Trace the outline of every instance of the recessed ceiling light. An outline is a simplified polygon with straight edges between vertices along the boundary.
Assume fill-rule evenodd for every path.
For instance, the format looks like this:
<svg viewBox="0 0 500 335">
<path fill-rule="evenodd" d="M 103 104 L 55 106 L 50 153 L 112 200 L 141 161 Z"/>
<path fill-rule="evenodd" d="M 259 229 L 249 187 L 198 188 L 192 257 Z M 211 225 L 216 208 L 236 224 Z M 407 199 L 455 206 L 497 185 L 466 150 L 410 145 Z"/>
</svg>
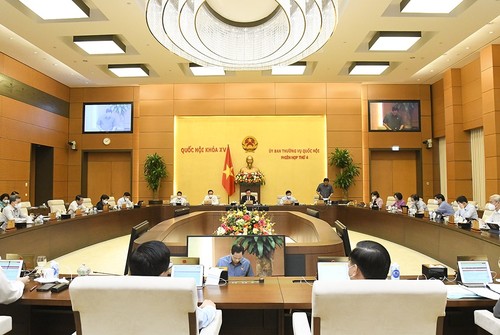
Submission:
<svg viewBox="0 0 500 335">
<path fill-rule="evenodd" d="M 145 65 L 141 64 L 111 64 L 107 66 L 109 70 L 119 77 L 145 77 L 149 76 L 149 71 L 147 67 Z"/>
<path fill-rule="evenodd" d="M 38 0 L 18 0 L 21 2 L 36 14 L 45 20 L 66 19 L 88 18 L 90 15 L 90 8 L 81 0 L 48 0 L 44 1 Z"/>
<path fill-rule="evenodd" d="M 89 54 L 120 54 L 125 53 L 126 47 L 119 39 L 116 35 L 97 35 L 93 36 L 73 36 L 73 42 L 86 52 Z"/>
<path fill-rule="evenodd" d="M 225 71 L 222 67 L 214 66 L 201 66 L 197 64 L 193 63 L 189 63 L 189 67 L 191 71 L 194 76 L 223 76 L 225 75 Z"/>
<path fill-rule="evenodd" d="M 377 32 L 374 36 L 369 43 L 369 50 L 374 51 L 406 51 L 412 47 L 421 37 L 421 32 Z"/>
<path fill-rule="evenodd" d="M 348 71 L 349 75 L 380 75 L 389 67 L 390 63 L 388 62 L 353 62 L 350 67 Z"/>
<path fill-rule="evenodd" d="M 403 0 L 400 4 L 400 9 L 402 13 L 428 13 L 445 14 L 449 13 L 455 9 L 463 0 L 407 0 Z"/>
<path fill-rule="evenodd" d="M 287 66 L 273 66 L 272 69 L 271 74 L 274 75 L 303 75 L 306 69 L 307 63 L 304 61 L 300 61 Z"/>
</svg>

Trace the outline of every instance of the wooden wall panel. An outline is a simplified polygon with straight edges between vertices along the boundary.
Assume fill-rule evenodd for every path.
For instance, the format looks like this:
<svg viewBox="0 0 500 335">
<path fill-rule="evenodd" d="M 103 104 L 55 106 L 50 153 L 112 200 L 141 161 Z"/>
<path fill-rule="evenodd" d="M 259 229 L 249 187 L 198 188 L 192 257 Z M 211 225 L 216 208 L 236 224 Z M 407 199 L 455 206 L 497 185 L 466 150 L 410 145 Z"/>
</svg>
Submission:
<svg viewBox="0 0 500 335">
<path fill-rule="evenodd" d="M 276 100 L 272 99 L 231 99 L 229 100 L 225 100 L 224 105 L 224 114 L 229 115 L 274 115 L 276 111 Z"/>
<path fill-rule="evenodd" d="M 146 101 L 141 101 L 140 105 L 140 109 L 141 117 L 152 116 L 162 116 L 166 115 L 173 116 L 173 100 L 148 100 Z"/>
<path fill-rule="evenodd" d="M 225 91 L 225 99 L 274 99 L 276 96 L 276 88 L 274 83 L 229 83 L 225 85 L 224 93 Z"/>
<path fill-rule="evenodd" d="M 173 99 L 173 85 L 164 84 L 166 85 L 147 85 L 141 86 L 140 91 L 140 96 L 141 100 L 156 100 L 167 101 Z"/>
<path fill-rule="evenodd" d="M 481 68 L 479 59 L 476 60 L 461 68 L 462 92 L 463 118 L 463 129 L 466 130 L 482 127 L 482 99 L 481 76 Z"/>
<path fill-rule="evenodd" d="M 326 114 L 326 100 L 322 99 L 276 99 L 276 115 L 311 115 Z"/>
<path fill-rule="evenodd" d="M 173 99 L 176 100 L 219 100 L 225 98 L 225 84 L 175 84 L 173 92 Z"/>
<path fill-rule="evenodd" d="M 276 98 L 279 99 L 326 99 L 326 85 L 323 83 L 276 83 Z"/>
<path fill-rule="evenodd" d="M 327 83 L 327 99 L 339 99 L 341 100 L 346 99 L 355 99 L 359 100 L 361 96 L 361 84 L 357 83 Z"/>
<path fill-rule="evenodd" d="M 35 88 L 66 101 L 69 101 L 70 95 L 70 89 L 66 86 L 39 72 L 0 52 L 0 58 L 2 58 L 3 64 L 2 73 Z"/>
<path fill-rule="evenodd" d="M 441 80 L 431 86 L 432 92 L 432 112 L 433 134 L 433 138 L 444 137 L 445 133 L 445 122 L 444 103 L 444 99 L 443 94 L 444 96 L 443 80 Z"/>
<path fill-rule="evenodd" d="M 108 87 L 106 88 L 86 88 L 83 93 L 83 102 L 129 102 L 134 100 L 134 87 Z"/>
<path fill-rule="evenodd" d="M 223 115 L 225 102 L 224 100 L 173 100 L 173 106 L 174 114 L 186 116 L 191 115 L 196 115 L 200 116 L 205 115 Z"/>
</svg>

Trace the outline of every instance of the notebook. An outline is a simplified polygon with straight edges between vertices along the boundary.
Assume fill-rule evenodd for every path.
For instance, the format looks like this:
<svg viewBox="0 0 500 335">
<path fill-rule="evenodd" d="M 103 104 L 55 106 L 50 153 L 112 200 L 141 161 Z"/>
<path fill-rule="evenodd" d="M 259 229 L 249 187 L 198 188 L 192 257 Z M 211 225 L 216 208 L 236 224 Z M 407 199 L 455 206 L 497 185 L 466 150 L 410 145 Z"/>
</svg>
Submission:
<svg viewBox="0 0 500 335">
<path fill-rule="evenodd" d="M 17 280 L 20 276 L 23 265 L 23 260 L 0 260 L 0 266 L 8 279 L 11 280 Z"/>
<path fill-rule="evenodd" d="M 318 280 L 323 281 L 332 281 L 349 280 L 349 273 L 348 275 L 349 263 L 347 262 L 318 262 L 317 265 Z"/>
<path fill-rule="evenodd" d="M 459 271 L 461 278 L 462 284 L 468 287 L 485 287 L 486 284 L 492 283 L 492 278 L 488 261 L 486 260 L 471 260 L 469 261 L 458 261 L 458 265 Z"/>
<path fill-rule="evenodd" d="M 203 265 L 173 265 L 172 268 L 171 278 L 193 278 L 195 281 L 197 287 L 203 287 Z"/>
</svg>

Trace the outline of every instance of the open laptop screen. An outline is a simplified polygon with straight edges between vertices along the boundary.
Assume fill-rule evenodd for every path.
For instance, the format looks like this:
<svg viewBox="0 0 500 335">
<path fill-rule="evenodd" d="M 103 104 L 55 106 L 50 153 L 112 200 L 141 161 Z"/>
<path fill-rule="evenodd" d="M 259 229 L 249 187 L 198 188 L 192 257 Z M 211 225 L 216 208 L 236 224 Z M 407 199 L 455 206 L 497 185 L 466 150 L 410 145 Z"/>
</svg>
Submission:
<svg viewBox="0 0 500 335">
<path fill-rule="evenodd" d="M 325 281 L 331 281 L 348 280 L 350 279 L 348 274 L 349 264 L 348 262 L 318 262 L 317 265 L 318 280 Z"/>
<path fill-rule="evenodd" d="M 17 280 L 20 276 L 23 264 L 23 260 L 0 260 L 0 266 L 8 279 L 11 280 Z"/>
<path fill-rule="evenodd" d="M 173 265 L 172 270 L 171 277 L 176 278 L 191 278 L 195 279 L 196 287 L 203 287 L 203 265 Z"/>
<path fill-rule="evenodd" d="M 467 286 L 484 286 L 484 285 L 492 282 L 492 278 L 488 261 L 486 260 L 473 260 L 469 261 L 458 261 L 458 265 L 461 278 L 463 284 Z"/>
</svg>

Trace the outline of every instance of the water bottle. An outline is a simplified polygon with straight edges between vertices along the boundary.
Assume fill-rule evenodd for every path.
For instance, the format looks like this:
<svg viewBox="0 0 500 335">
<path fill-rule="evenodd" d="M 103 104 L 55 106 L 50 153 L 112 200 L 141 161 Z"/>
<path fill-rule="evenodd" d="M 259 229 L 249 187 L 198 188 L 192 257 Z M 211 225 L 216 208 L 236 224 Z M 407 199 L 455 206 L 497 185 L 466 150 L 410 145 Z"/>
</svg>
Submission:
<svg viewBox="0 0 500 335">
<path fill-rule="evenodd" d="M 393 263 L 390 268 L 391 280 L 399 280 L 400 278 L 400 268 L 398 264 L 397 263 Z"/>
</svg>

